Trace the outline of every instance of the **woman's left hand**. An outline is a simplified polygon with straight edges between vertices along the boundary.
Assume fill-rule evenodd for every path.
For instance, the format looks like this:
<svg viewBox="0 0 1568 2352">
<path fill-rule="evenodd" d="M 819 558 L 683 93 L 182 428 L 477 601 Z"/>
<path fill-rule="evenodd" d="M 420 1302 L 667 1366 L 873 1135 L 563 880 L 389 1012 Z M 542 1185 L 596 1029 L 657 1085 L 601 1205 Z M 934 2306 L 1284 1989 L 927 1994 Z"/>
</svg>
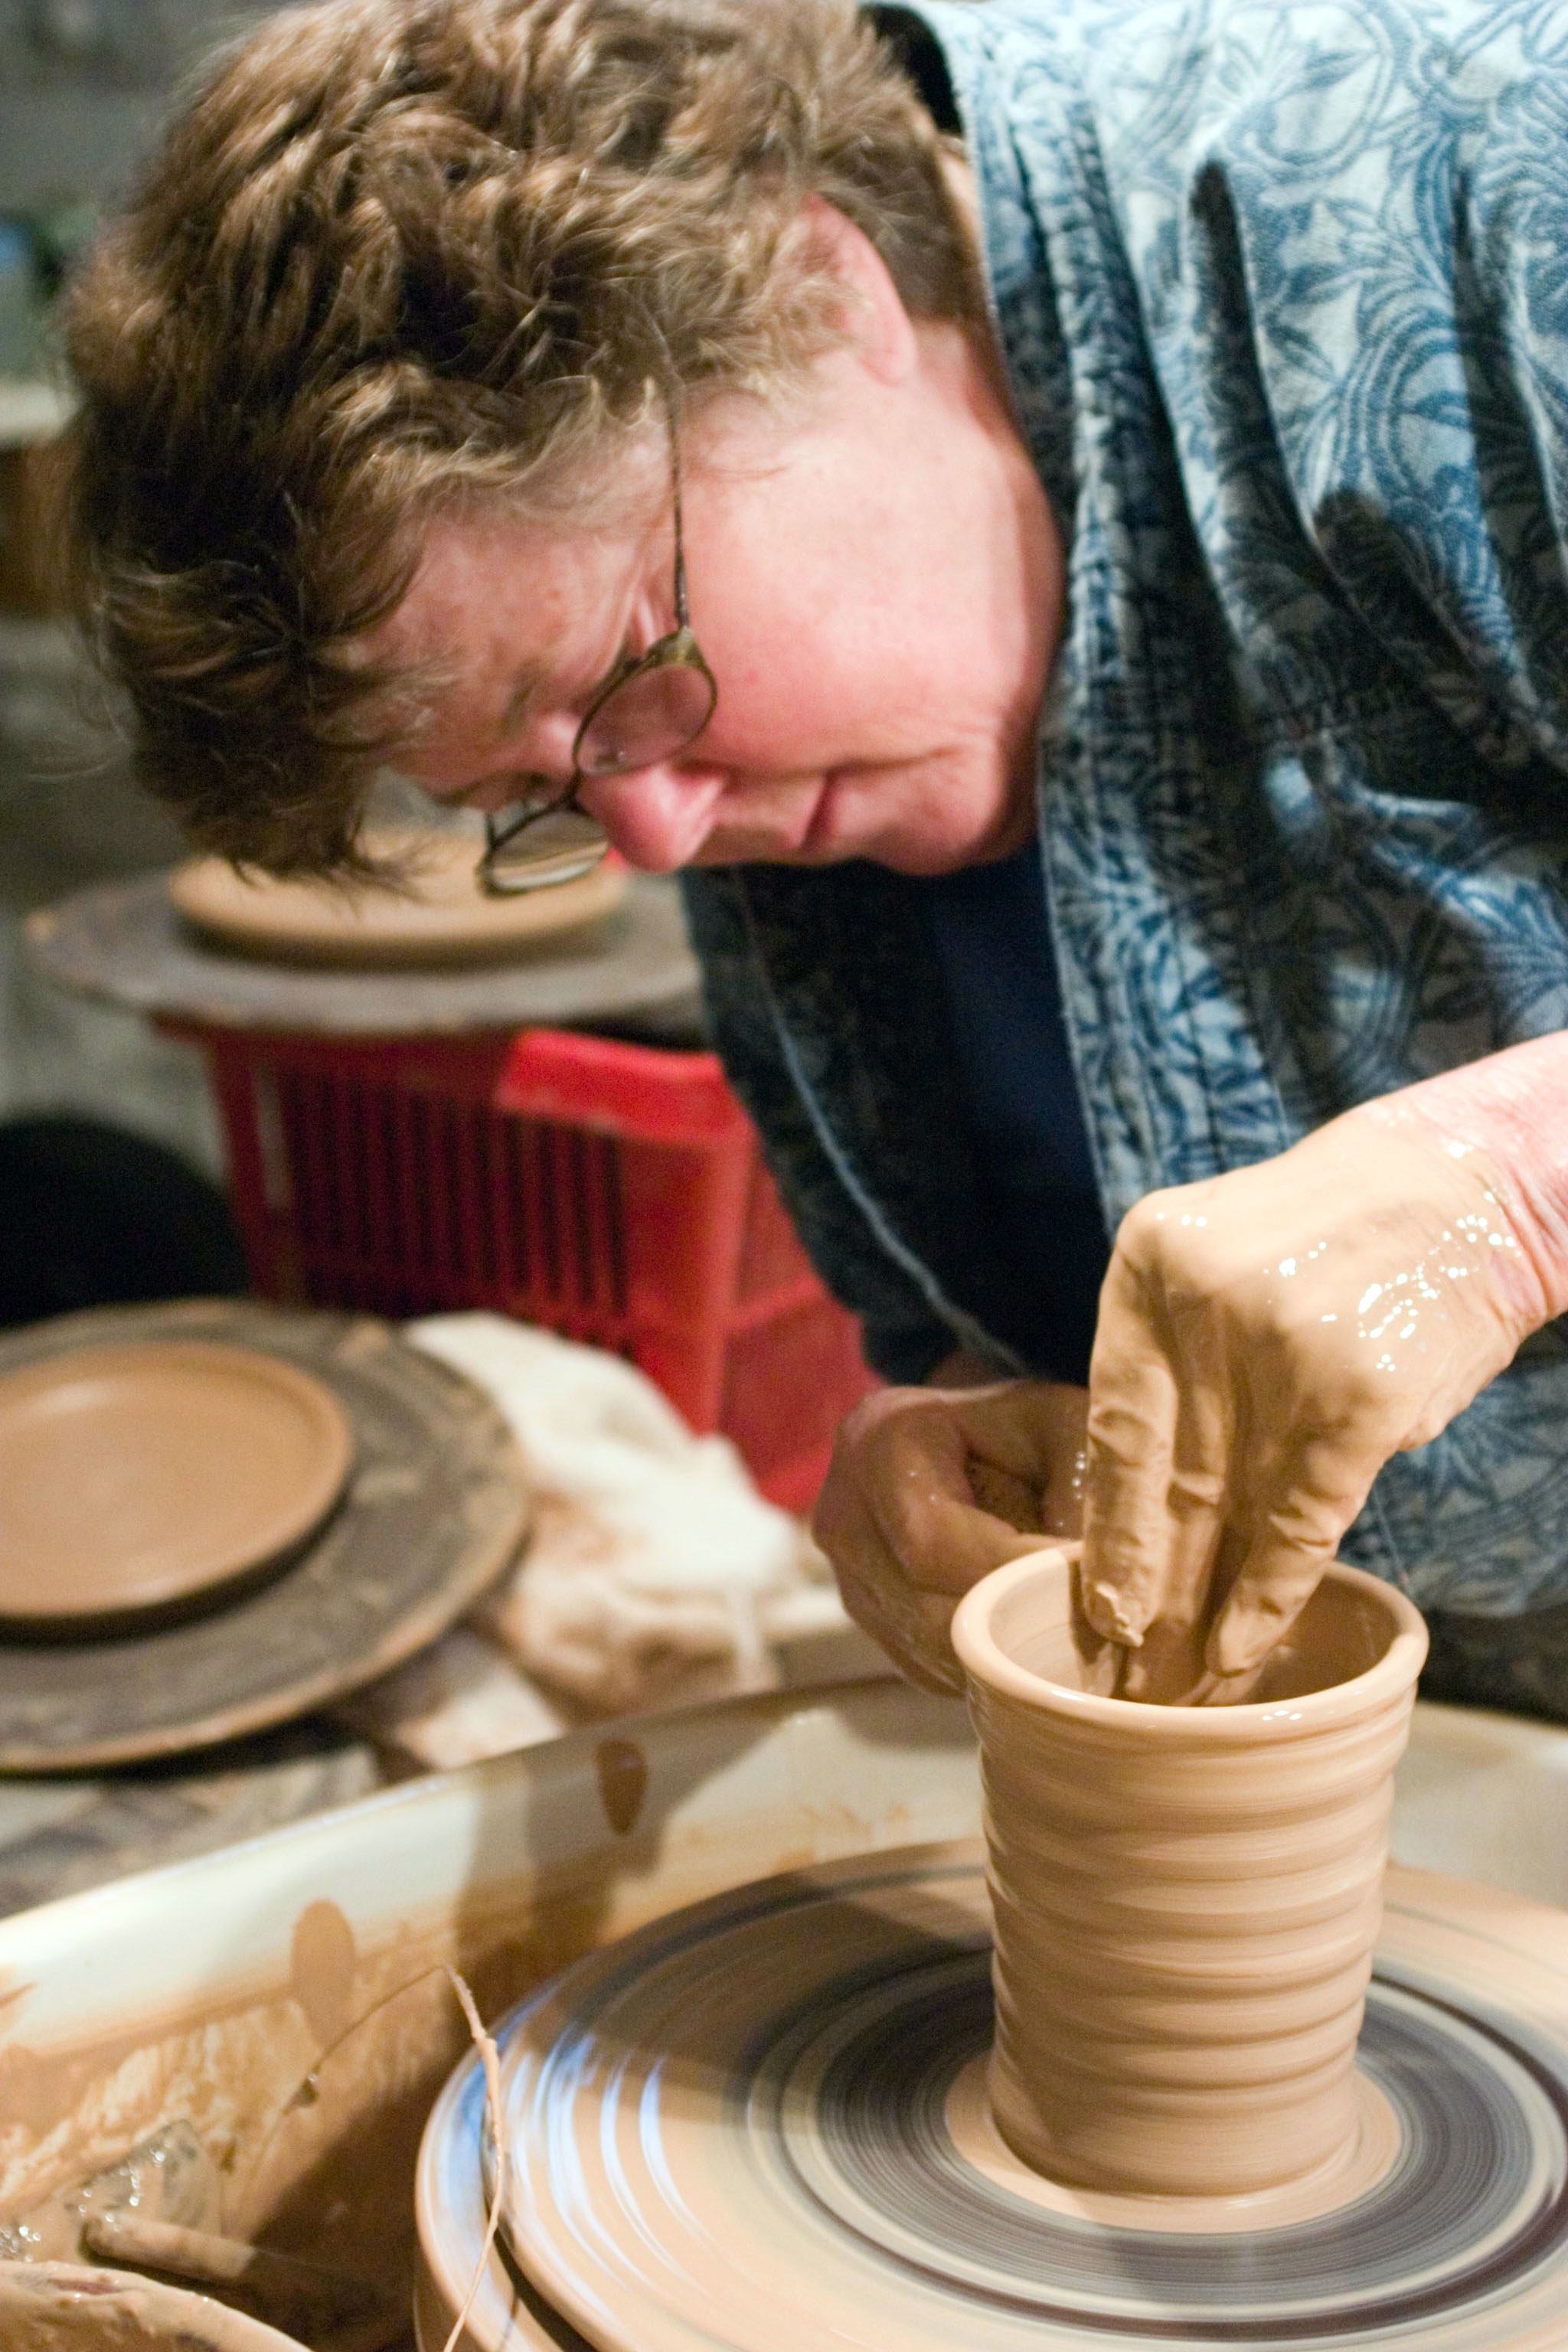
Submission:
<svg viewBox="0 0 1568 2352">
<path fill-rule="evenodd" d="M 1086 1392 L 1081 1388 L 1017 1379 L 985 1384 L 884 1389 L 864 1400 L 843 1423 L 814 1517 L 814 1535 L 832 1562 L 848 1614 L 880 1644 L 905 1677 L 931 1690 L 962 1690 L 963 1681 L 948 1633 L 957 1601 L 983 1574 L 1040 1546 L 1047 1532 L 1077 1535 Z"/>
<path fill-rule="evenodd" d="M 1486 1153 L 1408 1108 L 1415 1094 L 1352 1110 L 1271 1161 L 1145 1198 L 1123 1220 L 1103 1290 L 1091 1370 L 1082 1596 L 1095 1629 L 1134 1648 L 1121 1686 L 1131 1696 L 1190 1699 L 1238 1695 L 1223 1681 L 1254 1669 L 1294 1621 L 1389 1456 L 1428 1442 L 1511 1360 L 1522 1339 L 1555 1312 L 1549 1282 L 1526 1243 L 1535 1232 Z"/>
</svg>

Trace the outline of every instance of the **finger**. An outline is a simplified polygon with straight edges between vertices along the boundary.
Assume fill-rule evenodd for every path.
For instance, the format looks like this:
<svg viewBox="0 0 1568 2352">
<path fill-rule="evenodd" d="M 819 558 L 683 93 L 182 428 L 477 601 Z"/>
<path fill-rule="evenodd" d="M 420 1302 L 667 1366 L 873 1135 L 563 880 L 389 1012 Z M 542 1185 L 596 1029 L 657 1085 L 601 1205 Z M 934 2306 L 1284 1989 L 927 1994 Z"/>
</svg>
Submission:
<svg viewBox="0 0 1568 2352">
<path fill-rule="evenodd" d="M 1077 1537 L 1081 1531 L 1089 1396 L 1086 1388 L 1056 1382 L 1014 1381 L 964 1400 L 958 1409 L 958 1421 L 970 1447 L 969 1483 L 982 1507 L 1022 1529 Z"/>
<path fill-rule="evenodd" d="M 1196 1627 L 1208 1607 L 1225 1520 L 1228 1478 L 1236 1454 L 1235 1422 L 1226 1382 L 1210 1365 L 1190 1360 L 1184 1368 L 1173 1464 L 1165 1500 L 1168 1525 L 1166 1565 L 1158 1613 L 1184 1629 Z"/>
<path fill-rule="evenodd" d="M 966 1465 L 967 1480 L 976 1505 L 990 1516 L 1022 1531 L 1042 1534 L 1041 1495 L 1031 1482 L 981 1457 L 972 1456 Z"/>
<path fill-rule="evenodd" d="M 1318 1434 L 1301 1442 L 1267 1480 L 1263 1505 L 1240 1570 L 1207 1643 L 1206 1664 L 1220 1675 L 1245 1674 L 1264 1660 L 1289 1631 L 1335 1555 L 1345 1530 L 1363 1506 L 1383 1457 L 1336 1434 Z"/>
<path fill-rule="evenodd" d="M 1055 1382 L 1016 1380 L 984 1390 L 965 1392 L 951 1401 L 952 1418 L 961 1431 L 970 1454 L 1039 1490 L 1063 1460 L 1081 1450 L 1089 1395 L 1083 1389 Z"/>
<path fill-rule="evenodd" d="M 1120 1695 L 1150 1704 L 1192 1704 L 1205 1683 L 1205 1622 L 1224 1521 L 1227 1466 L 1234 1452 L 1232 1414 L 1225 1387 L 1189 1347 L 1184 1367 L 1173 1455 L 1165 1497 L 1165 1563 L 1156 1606 L 1137 1649 L 1126 1653 Z"/>
<path fill-rule="evenodd" d="M 856 1468 L 852 1451 L 835 1458 L 814 1516 L 814 1535 L 833 1566 L 845 1607 L 853 1621 L 876 1642 L 904 1677 L 926 1688 L 949 1693 L 963 1689 L 962 1674 L 952 1650 L 949 1628 L 957 1596 L 922 1594 L 911 1587 L 902 1564 L 885 1541 Z"/>
<path fill-rule="evenodd" d="M 1146 1326 L 1141 1290 L 1133 1276 L 1114 1259 L 1101 1297 L 1100 1318 L 1091 1362 L 1084 1526 L 1084 1604 L 1087 1616 L 1101 1634 L 1135 1644 L 1161 1609 L 1172 1536 L 1168 1506 L 1179 1405 L 1171 1365 Z"/>
<path fill-rule="evenodd" d="M 1039 1546 L 1039 1530 L 1022 1529 L 976 1505 L 969 1474 L 970 1456 L 960 1420 L 944 1410 L 929 1417 L 913 1415 L 883 1425 L 861 1468 L 861 1486 L 880 1538 L 913 1584 L 932 1592 L 960 1597 L 984 1573 Z"/>
<path fill-rule="evenodd" d="M 893 1555 L 877 1539 L 860 1544 L 851 1560 L 839 1572 L 840 1593 L 848 1615 L 886 1654 L 902 1676 L 924 1688 L 951 1694 L 963 1690 L 963 1675 L 951 1643 L 951 1621 L 957 1603 L 955 1597 L 920 1591 L 909 1584 Z"/>
<path fill-rule="evenodd" d="M 1122 1695 L 1167 1705 L 1221 1704 L 1249 1677 L 1222 1677 L 1207 1664 L 1207 1642 L 1219 1604 L 1215 1596 L 1227 1593 L 1247 1549 L 1231 1526 L 1225 1524 L 1211 1554 L 1202 1593 L 1152 1621 L 1138 1651 L 1129 1652 Z"/>
</svg>

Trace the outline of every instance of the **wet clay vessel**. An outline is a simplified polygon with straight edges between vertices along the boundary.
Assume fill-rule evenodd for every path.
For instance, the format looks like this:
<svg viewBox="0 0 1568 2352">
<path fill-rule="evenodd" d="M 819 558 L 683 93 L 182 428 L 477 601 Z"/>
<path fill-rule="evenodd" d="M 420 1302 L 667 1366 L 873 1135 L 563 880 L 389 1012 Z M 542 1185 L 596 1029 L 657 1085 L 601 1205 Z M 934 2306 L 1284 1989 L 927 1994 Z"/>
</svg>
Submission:
<svg viewBox="0 0 1568 2352">
<path fill-rule="evenodd" d="M 982 1752 L 989 1882 L 994 1919 L 995 2037 L 988 2074 L 994 2122 L 1012 2151 L 1051 2180 L 1118 2194 L 1251 2196 L 1343 2164 L 1363 2124 L 1353 2063 L 1382 1905 L 1393 1770 L 1405 1746 L 1426 1634 L 1415 1606 L 1385 1583 L 1335 1564 L 1247 1704 L 1227 1707 L 1163 1707 L 1092 1693 L 1075 1632 L 1072 1559 L 1057 1549 L 1010 1563 L 972 1590 L 952 1625 Z"/>
</svg>

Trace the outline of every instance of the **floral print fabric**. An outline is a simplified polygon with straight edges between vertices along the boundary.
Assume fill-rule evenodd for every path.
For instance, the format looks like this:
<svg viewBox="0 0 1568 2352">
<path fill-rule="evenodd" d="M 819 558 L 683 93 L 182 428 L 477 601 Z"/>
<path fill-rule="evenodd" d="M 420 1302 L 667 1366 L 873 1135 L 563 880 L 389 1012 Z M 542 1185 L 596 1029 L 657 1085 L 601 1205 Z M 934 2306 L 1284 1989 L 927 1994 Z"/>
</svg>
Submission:
<svg viewBox="0 0 1568 2352">
<path fill-rule="evenodd" d="M 981 5 L 921 8 L 945 53 L 979 184 L 994 316 L 1021 421 L 1069 546 L 1069 617 L 1041 733 L 1040 833 L 1063 998 L 1109 1222 L 1145 1191 L 1257 1160 L 1346 1107 L 1568 1022 L 1568 11 L 1536 0 L 998 0 Z M 890 1375 L 919 1378 L 954 1341 L 982 1342 L 1005 1271 L 968 1214 L 974 1160 L 916 886 L 859 865 L 815 875 L 756 867 L 688 877 L 718 1036 L 813 1249 Z M 1568 1344 L 1554 1326 L 1433 1444 L 1388 1465 L 1344 1549 L 1430 1605 L 1487 1614 L 1568 1598 Z"/>
</svg>

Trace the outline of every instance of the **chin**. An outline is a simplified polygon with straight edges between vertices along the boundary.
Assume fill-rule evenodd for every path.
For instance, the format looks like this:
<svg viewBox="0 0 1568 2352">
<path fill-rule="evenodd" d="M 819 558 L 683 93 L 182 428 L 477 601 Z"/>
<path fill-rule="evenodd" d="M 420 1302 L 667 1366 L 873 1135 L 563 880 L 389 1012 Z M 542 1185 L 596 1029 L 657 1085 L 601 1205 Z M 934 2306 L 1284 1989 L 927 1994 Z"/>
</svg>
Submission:
<svg viewBox="0 0 1568 2352">
<path fill-rule="evenodd" d="M 715 829 L 689 862 L 700 866 L 763 863 L 812 870 L 857 860 L 873 863 L 914 878 L 933 878 L 1008 856 L 1023 847 L 1036 830 L 1037 819 L 1032 789 L 1022 807 L 1010 803 L 999 810 L 994 795 L 983 795 L 983 813 L 974 822 L 963 824 L 961 795 L 929 797 L 924 808 L 907 809 L 900 822 L 878 822 L 872 794 L 834 791 L 830 775 L 827 787 L 798 834 L 735 825 Z"/>
<path fill-rule="evenodd" d="M 948 791 L 926 795 L 921 806 L 907 807 L 901 821 L 862 827 L 851 846 L 840 839 L 834 851 L 836 858 L 859 857 L 913 878 L 935 878 L 1005 858 L 1022 849 L 1037 832 L 1037 815 L 1032 782 L 1026 793 L 1003 793 L 1000 787 L 975 790 L 973 779 L 955 780 Z"/>
<path fill-rule="evenodd" d="M 792 846 L 755 840 L 721 845 L 707 843 L 688 863 L 695 867 L 748 864 L 779 865 L 800 870 L 818 870 L 854 861 L 871 863 L 912 878 L 936 878 L 977 865 L 996 861 L 1022 846 L 1026 835 L 1005 845 L 909 843 L 875 837 L 821 840 Z"/>
<path fill-rule="evenodd" d="M 942 846 L 927 844 L 906 846 L 892 845 L 862 853 L 871 861 L 911 878 L 938 878 L 991 860 L 1007 853 L 969 843 Z"/>
<path fill-rule="evenodd" d="M 1008 828 L 1005 833 L 996 828 L 956 838 L 929 835 L 891 836 L 846 854 L 860 856 L 911 878 L 937 878 L 1007 857 L 1024 847 L 1035 830 L 1032 819 L 1029 824 Z"/>
</svg>

